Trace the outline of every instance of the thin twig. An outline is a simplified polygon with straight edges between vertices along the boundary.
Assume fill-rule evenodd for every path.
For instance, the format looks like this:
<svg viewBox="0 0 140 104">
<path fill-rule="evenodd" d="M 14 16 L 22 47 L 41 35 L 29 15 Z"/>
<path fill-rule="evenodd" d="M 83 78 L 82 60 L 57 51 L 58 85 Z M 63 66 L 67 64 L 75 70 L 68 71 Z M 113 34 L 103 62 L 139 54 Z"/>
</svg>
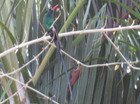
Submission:
<svg viewBox="0 0 140 104">
<path fill-rule="evenodd" d="M 140 70 L 140 68 L 136 67 L 135 67 L 132 65 L 130 63 L 120 51 L 118 47 L 117 49 L 117 47 L 108 36 L 106 33 L 103 33 L 107 40 L 111 43 L 114 48 L 118 53 L 124 60 L 128 65 L 129 67 L 136 70 Z"/>
<path fill-rule="evenodd" d="M 110 63 L 100 64 L 88 65 L 81 62 L 73 57 L 64 51 L 62 49 L 61 52 L 71 59 L 76 62 L 76 63 L 88 68 L 101 67 L 106 66 L 110 66 L 117 65 L 126 64 L 128 62 L 116 62 Z M 135 64 L 133 63 L 138 63 L 140 61 L 133 61 L 128 63 Z"/>
<path fill-rule="evenodd" d="M 28 42 L 22 43 L 21 44 L 11 48 L 1 53 L 0 54 L 0 58 L 5 56 L 10 53 L 14 52 L 19 49 L 23 47 L 31 45 L 37 43 L 50 39 L 50 37 L 48 36 L 44 36 L 42 37 Z"/>
<path fill-rule="evenodd" d="M 24 86 L 24 87 L 29 89 L 33 91 L 42 96 L 48 100 L 56 104 L 60 104 L 59 103 L 53 100 L 49 97 L 35 89 L 23 83 L 12 77 L 8 75 L 6 75 L 6 77 Z M 30 81 L 32 81 L 31 79 Z M 3 72 L 3 74 L 4 74 L 4 73 Z"/>
<path fill-rule="evenodd" d="M 22 87 L 19 89 L 9 97 L 0 102 L 0 104 L 6 103 L 6 102 L 18 94 L 18 92 L 22 90 L 24 87 L 25 86 Z"/>
<path fill-rule="evenodd" d="M 23 68 L 27 66 L 34 61 L 47 49 L 49 45 L 47 45 L 43 50 L 32 59 L 21 67 L 12 72 L 8 73 L 5 74 L 9 75 L 16 74 L 16 73 L 20 72 Z"/>
<path fill-rule="evenodd" d="M 127 26 L 123 27 L 109 28 L 103 29 L 105 28 L 97 29 L 84 30 L 74 31 L 64 33 L 60 33 L 59 36 L 60 37 L 69 36 L 76 35 L 80 35 L 87 34 L 87 35 L 91 33 L 102 32 L 107 32 L 116 31 L 125 30 L 136 29 L 140 29 L 140 25 L 137 25 L 133 26 Z M 12 52 L 15 52 L 16 50 L 21 48 L 27 46 L 37 43 L 51 39 L 51 37 L 49 36 L 44 36 L 46 35 L 42 36 L 41 38 L 35 39 L 31 41 L 23 43 L 21 43 L 21 44 L 11 48 L 1 53 L 0 54 L 0 58 L 3 57 Z M 46 32 L 45 34 L 47 34 Z"/>
<path fill-rule="evenodd" d="M 1 104 L 5 103 L 6 102 L 10 99 L 18 94 L 25 86 L 23 86 L 19 89 L 9 97 L 1 102 L 0 103 Z M 25 85 L 31 82 L 31 80 L 29 80 Z M 3 74 L 4 74 L 4 73 L 3 72 Z"/>
<path fill-rule="evenodd" d="M 132 66 L 131 63 L 136 63 L 139 61 L 132 62 L 128 62 L 127 60 L 120 51 L 117 47 L 112 41 L 106 34 L 104 34 L 108 41 L 112 44 L 115 49 L 124 60 L 126 62 L 117 62 L 111 63 L 101 64 L 91 65 L 87 65 L 81 62 L 73 57 L 64 51 L 62 49 L 61 52 L 76 62 L 78 63 L 76 64 L 81 64 L 82 66 L 90 68 L 97 67 L 105 66 L 116 65 L 124 63 L 127 63 L 129 66 L 130 67 L 137 70 L 140 70 L 140 68 Z M 136 29 L 140 29 L 140 25 L 136 25 L 134 26 L 128 26 L 124 27 L 112 28 L 105 29 L 101 28 L 102 29 L 85 30 L 78 31 L 72 32 L 63 33 L 59 34 L 60 36 L 61 37 L 66 36 L 86 34 L 91 33 L 100 32 L 105 33 L 103 32 L 116 31 L 123 30 Z M 43 51 L 43 49 L 39 54 L 30 61 L 18 69 L 10 73 L 4 74 L 3 72 L 2 75 L 7 77 L 21 84 L 25 87 L 25 86 L 29 89 L 39 94 L 45 98 L 49 100 L 50 100 L 56 104 L 57 104 L 59 103 L 53 100 L 49 97 L 36 90 L 29 86 L 17 80 L 10 76 L 8 76 L 16 73 L 20 71 L 26 66 L 28 65 L 38 57 Z M 29 42 L 23 43 L 7 50 L 4 52 L 0 54 L 0 58 L 10 53 L 15 51 L 20 48 L 33 44 L 43 41 L 45 41 L 54 46 L 53 44 L 46 40 L 50 39 L 50 37 L 48 36 L 43 36 L 43 37 L 33 40 Z M 19 88 L 18 92 L 20 90 Z M 12 95 L 15 96 L 15 94 Z"/>
<path fill-rule="evenodd" d="M 60 51 L 68 57 L 74 61 L 79 65 L 79 64 L 81 65 L 88 68 L 93 68 L 93 67 L 113 66 L 113 65 L 128 64 L 129 63 L 131 65 L 131 68 L 136 69 L 136 70 L 140 70 L 140 68 L 132 66 L 131 64 L 138 63 L 139 61 L 133 61 L 133 62 L 114 62 L 115 63 L 95 64 L 95 65 L 88 65 L 81 62 L 70 55 L 66 52 L 64 50 L 61 49 Z M 57 47 L 53 44 L 52 43 L 46 40 L 47 43 L 55 47 Z M 122 56 L 124 57 L 121 52 L 119 51 L 119 55 L 121 53 Z M 116 47 L 114 43 L 110 43 L 113 44 Z M 108 37 L 110 39 L 111 42 L 112 40 Z M 116 48 L 117 49 L 117 48 Z M 125 61 L 126 61 L 126 60 Z"/>
<path fill-rule="evenodd" d="M 61 15 L 61 11 L 59 9 L 59 14 L 56 18 L 55 20 L 51 26 L 51 27 L 54 26 L 55 23 L 57 22 Z"/>
<path fill-rule="evenodd" d="M 95 29 L 81 30 L 77 31 L 73 31 L 64 33 L 61 33 L 60 32 L 59 37 L 69 36 L 76 35 L 83 35 L 84 34 L 89 35 L 90 33 L 90 36 L 92 32 L 93 33 L 101 32 L 99 33 L 106 32 L 112 32 L 116 31 L 129 30 L 133 29 L 138 30 L 140 30 L 140 25 L 135 25 L 133 26 L 127 26 L 121 27 L 121 26 L 114 28 L 107 28 Z M 93 35 L 94 34 L 92 34 L 92 35 Z"/>
</svg>

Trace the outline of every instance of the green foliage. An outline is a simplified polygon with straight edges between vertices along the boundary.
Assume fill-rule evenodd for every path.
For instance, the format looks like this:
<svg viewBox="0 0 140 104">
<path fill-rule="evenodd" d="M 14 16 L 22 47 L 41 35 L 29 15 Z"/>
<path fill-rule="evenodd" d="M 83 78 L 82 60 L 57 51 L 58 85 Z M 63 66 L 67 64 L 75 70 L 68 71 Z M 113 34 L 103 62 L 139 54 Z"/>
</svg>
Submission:
<svg viewBox="0 0 140 104">
<path fill-rule="evenodd" d="M 78 1 L 70 0 L 48 0 L 0 0 L 0 53 L 4 52 L 10 48 L 22 43 L 35 39 L 44 35 L 43 27 L 41 27 L 43 24 L 43 16 L 45 12 L 49 8 L 45 1 L 53 6 L 58 4 L 61 8 L 59 12 L 53 13 L 56 19 L 60 12 L 61 14 L 55 24 L 58 32 L 61 33 L 69 31 L 78 30 L 90 29 L 111 28 L 120 26 L 124 26 L 135 25 L 140 23 L 140 16 L 139 12 L 140 8 L 139 0 L 138 1 L 132 0 L 108 0 L 110 1 L 102 0 L 76 0 Z M 89 68 L 82 66 L 81 74 L 78 80 L 73 87 L 73 99 L 68 101 L 67 92 L 67 83 L 66 76 L 63 69 L 63 65 L 57 59 L 55 52 L 55 48 L 52 46 L 50 46 L 33 62 L 27 66 L 22 69 L 20 73 L 18 72 L 10 76 L 21 82 L 26 83 L 31 79 L 32 81 L 29 85 L 37 90 L 50 97 L 61 104 L 69 103 L 70 104 L 131 104 L 139 104 L 140 98 L 139 92 L 140 88 L 139 80 L 140 74 L 139 70 L 131 69 L 126 63 L 118 64 L 110 66 L 97 67 Z M 62 45 L 63 45 L 62 49 L 70 55 L 76 59 L 88 65 L 92 65 L 109 63 L 118 62 L 124 62 L 124 60 L 121 56 L 111 44 L 105 37 L 102 33 L 94 33 L 90 34 L 80 34 L 76 36 L 69 36 L 61 39 Z M 33 45 L 19 49 L 15 52 L 10 53 L 5 56 L 0 58 L 0 67 L 1 71 L 0 76 L 1 78 L 0 81 L 0 102 L 9 97 L 13 94 L 19 90 L 21 91 L 18 95 L 7 101 L 5 101 L 7 104 L 13 101 L 17 104 L 22 104 L 23 100 L 26 103 L 34 103 L 41 104 L 48 103 L 51 102 L 41 97 L 36 93 L 29 90 L 24 89 L 20 90 L 22 86 L 17 84 L 19 82 L 11 80 L 7 77 L 1 77 L 1 74 L 2 72 L 7 73 L 12 72 L 17 69 L 24 65 L 36 56 L 47 45 L 44 43 L 38 43 Z M 139 39 L 140 31 L 138 30 L 126 30 L 122 31 L 108 32 L 107 35 L 111 38 L 113 42 L 128 61 L 139 61 L 140 57 L 140 37 Z M 77 63 L 73 61 L 68 56 L 63 55 L 68 70 L 77 65 Z M 140 68 L 139 62 L 133 63 L 133 65 Z M 33 74 L 31 78 L 29 72 Z M 23 96 L 19 94 L 23 92 Z M 128 73 L 129 69 L 132 70 Z"/>
</svg>

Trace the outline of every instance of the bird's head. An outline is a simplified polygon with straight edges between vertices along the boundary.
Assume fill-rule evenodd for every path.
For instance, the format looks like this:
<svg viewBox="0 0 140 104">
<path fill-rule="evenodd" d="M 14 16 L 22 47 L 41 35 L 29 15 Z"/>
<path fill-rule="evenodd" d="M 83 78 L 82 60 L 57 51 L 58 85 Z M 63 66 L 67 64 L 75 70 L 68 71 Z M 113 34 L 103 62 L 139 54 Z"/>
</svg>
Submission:
<svg viewBox="0 0 140 104">
<path fill-rule="evenodd" d="M 53 6 L 55 7 L 51 7 L 51 10 L 53 11 L 57 11 L 61 8 L 57 5 Z"/>
</svg>

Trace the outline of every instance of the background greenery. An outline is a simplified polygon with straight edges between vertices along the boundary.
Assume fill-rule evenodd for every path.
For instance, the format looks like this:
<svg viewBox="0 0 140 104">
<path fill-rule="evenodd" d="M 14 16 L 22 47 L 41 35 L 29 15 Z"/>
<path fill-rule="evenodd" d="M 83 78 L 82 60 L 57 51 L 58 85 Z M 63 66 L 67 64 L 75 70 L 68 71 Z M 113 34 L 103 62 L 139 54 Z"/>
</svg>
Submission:
<svg viewBox="0 0 140 104">
<path fill-rule="evenodd" d="M 56 26 L 59 33 L 75 30 L 92 29 L 98 29 L 103 27 L 107 28 L 111 28 L 120 26 L 124 26 L 135 25 L 140 23 L 140 5 L 139 0 L 51 0 L 53 1 L 45 0 L 0 0 L 0 53 L 5 51 L 8 49 L 17 45 L 43 36 L 42 30 L 41 26 L 44 13 L 49 7 L 46 6 L 46 4 L 50 4 L 53 6 L 57 5 L 61 6 L 61 16 L 56 23 Z M 129 68 L 127 64 L 116 65 L 112 66 L 97 67 L 91 68 L 82 67 L 82 71 L 80 76 L 73 88 L 73 100 L 67 100 L 67 86 L 66 77 L 63 73 L 63 68 L 61 62 L 58 61 L 55 52 L 55 48 L 51 46 L 43 52 L 43 54 L 39 57 L 32 63 L 25 68 L 19 73 L 18 73 L 11 76 L 23 83 L 30 81 L 28 79 L 32 79 L 29 85 L 37 90 L 50 97 L 61 104 L 67 103 L 72 104 L 140 104 L 140 80 L 139 82 L 140 71 Z M 86 64 L 99 64 L 115 62 L 123 62 L 123 59 L 101 33 L 94 33 L 94 34 L 74 36 L 71 36 L 63 38 L 61 40 L 63 46 L 63 50 L 70 54 L 70 55 Z M 9 100 L 4 104 L 47 104 L 51 102 L 42 97 L 38 94 L 30 90 L 25 89 L 19 90 L 22 86 L 15 81 L 11 80 L 5 76 L 0 79 L 0 100 L 1 102 L 5 99 L 10 97 L 14 92 L 20 91 L 20 93 Z M 140 57 L 140 40 L 139 36 L 140 34 L 139 30 L 125 30 L 127 31 L 109 32 L 107 33 L 108 35 L 119 49 L 128 61 L 138 61 Z M 36 56 L 44 47 L 46 43 L 38 43 L 28 47 L 24 47 L 20 49 L 1 58 L 0 59 L 0 66 L 1 72 L 8 73 L 6 72 L 11 72 L 20 67 Z M 69 58 L 64 55 L 64 59 L 68 70 L 73 67 L 78 63 L 73 61 Z M 56 12 L 55 14 L 56 18 L 60 12 Z M 33 78 L 30 77 L 29 72 L 33 74 Z M 135 66 L 140 67 L 139 63 L 135 64 Z M 131 71 L 128 73 L 129 69 Z"/>
</svg>

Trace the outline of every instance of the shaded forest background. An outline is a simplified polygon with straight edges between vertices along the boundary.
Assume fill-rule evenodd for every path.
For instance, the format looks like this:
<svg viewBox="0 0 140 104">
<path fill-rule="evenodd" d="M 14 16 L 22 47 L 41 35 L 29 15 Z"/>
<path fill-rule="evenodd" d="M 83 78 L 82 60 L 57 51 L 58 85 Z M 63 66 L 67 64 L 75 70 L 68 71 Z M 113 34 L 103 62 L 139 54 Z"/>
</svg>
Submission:
<svg viewBox="0 0 140 104">
<path fill-rule="evenodd" d="M 58 104 L 97 104 L 140 104 L 140 67 L 139 61 L 140 57 L 140 29 L 132 29 L 134 25 L 139 26 L 140 20 L 140 0 L 0 0 L 0 103 L 3 104 Z M 57 59 L 54 45 L 50 45 L 41 38 L 45 35 L 45 33 L 42 26 L 44 13 L 49 9 L 49 5 L 51 6 L 60 5 L 60 10 L 55 12 L 55 18 L 59 17 L 55 24 L 58 33 L 65 33 L 71 31 L 86 30 L 91 29 L 112 28 L 118 27 L 133 26 L 129 29 L 109 32 L 102 32 L 83 34 L 67 36 L 61 37 L 62 47 L 63 51 L 73 57 L 69 57 L 62 52 L 69 75 L 71 71 L 77 69 L 81 71 L 76 82 L 72 87 L 73 96 L 71 101 L 68 96 L 66 76 L 64 72 L 64 68 L 61 62 Z M 27 43 L 37 39 L 42 39 L 42 41 L 37 41 L 29 45 Z M 14 49 L 10 53 L 6 52 L 10 49 Z"/>
</svg>

